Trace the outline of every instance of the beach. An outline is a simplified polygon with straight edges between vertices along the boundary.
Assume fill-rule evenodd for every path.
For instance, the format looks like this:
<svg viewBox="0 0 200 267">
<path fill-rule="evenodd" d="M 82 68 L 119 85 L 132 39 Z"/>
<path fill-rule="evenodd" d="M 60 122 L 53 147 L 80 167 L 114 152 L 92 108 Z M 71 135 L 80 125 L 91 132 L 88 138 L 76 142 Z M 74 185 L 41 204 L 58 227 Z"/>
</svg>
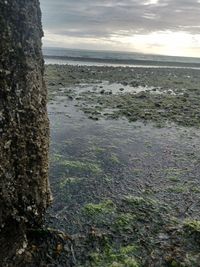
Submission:
<svg viewBox="0 0 200 267">
<path fill-rule="evenodd" d="M 198 266 L 200 256 L 198 252 L 199 221 L 200 165 L 200 81 L 198 69 L 184 68 L 147 67 L 78 65 L 51 64 L 46 66 L 45 77 L 49 93 L 48 111 L 51 127 L 50 170 L 51 186 L 54 198 L 53 204 L 48 212 L 47 225 L 68 233 L 74 240 L 75 260 L 72 258 L 72 266 L 109 266 L 109 262 L 117 261 L 116 266 Z"/>
</svg>

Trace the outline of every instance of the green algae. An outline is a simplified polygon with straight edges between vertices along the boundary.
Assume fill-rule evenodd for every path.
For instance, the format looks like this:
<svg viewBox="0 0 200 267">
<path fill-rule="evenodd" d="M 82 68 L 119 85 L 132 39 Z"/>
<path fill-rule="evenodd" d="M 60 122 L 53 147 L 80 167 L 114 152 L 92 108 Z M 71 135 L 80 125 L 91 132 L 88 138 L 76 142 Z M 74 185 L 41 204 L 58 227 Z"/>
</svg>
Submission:
<svg viewBox="0 0 200 267">
<path fill-rule="evenodd" d="M 94 253 L 90 254 L 91 261 L 90 263 L 92 267 L 138 267 L 140 266 L 136 260 L 135 256 L 134 255 L 137 251 L 137 246 L 129 245 L 130 246 L 125 246 L 118 249 L 111 248 L 113 247 L 108 248 L 100 253 Z"/>
<path fill-rule="evenodd" d="M 174 186 L 169 186 L 167 189 L 168 192 L 176 193 L 178 194 L 183 193 L 189 191 L 189 187 L 183 184 L 178 184 Z"/>
<path fill-rule="evenodd" d="M 200 221 L 196 220 L 194 220 L 188 219 L 187 221 L 186 219 L 183 226 L 185 231 L 186 232 L 190 234 L 198 234 L 196 235 L 200 236 Z"/>
<path fill-rule="evenodd" d="M 115 206 L 112 200 L 107 200 L 102 202 L 98 204 L 96 204 L 90 203 L 85 205 L 84 208 L 84 212 L 87 216 L 92 217 L 94 217 L 100 214 L 102 214 L 113 213 L 115 210 Z"/>
<path fill-rule="evenodd" d="M 115 229 L 119 231 L 125 231 L 123 232 L 130 231 L 131 231 L 133 227 L 134 221 L 135 223 L 136 216 L 131 213 L 121 213 L 117 215 L 114 222 L 113 228 L 117 228 Z"/>
<path fill-rule="evenodd" d="M 123 200 L 126 204 L 132 206 L 130 207 L 134 207 L 147 206 L 145 207 L 153 208 L 157 207 L 157 201 L 153 200 L 154 199 L 147 198 L 136 196 L 128 195 L 130 196 L 126 196 Z"/>
<path fill-rule="evenodd" d="M 120 164 L 120 161 L 118 157 L 115 153 L 111 153 L 110 159 L 113 164 Z"/>
<path fill-rule="evenodd" d="M 91 149 L 93 151 L 96 153 L 100 154 L 106 152 L 106 148 L 95 146 L 93 145 Z"/>
<path fill-rule="evenodd" d="M 84 178 L 76 177 L 65 177 L 67 178 L 63 178 L 60 182 L 60 188 L 62 189 L 69 185 L 76 184 L 77 184 L 81 183 Z"/>
<path fill-rule="evenodd" d="M 83 172 L 83 173 L 88 172 L 90 172 L 94 174 L 100 174 L 102 171 L 101 167 L 98 164 L 89 162 L 84 162 L 72 160 L 63 160 L 59 162 L 60 165 L 65 167 L 66 168 L 70 171 Z"/>
</svg>

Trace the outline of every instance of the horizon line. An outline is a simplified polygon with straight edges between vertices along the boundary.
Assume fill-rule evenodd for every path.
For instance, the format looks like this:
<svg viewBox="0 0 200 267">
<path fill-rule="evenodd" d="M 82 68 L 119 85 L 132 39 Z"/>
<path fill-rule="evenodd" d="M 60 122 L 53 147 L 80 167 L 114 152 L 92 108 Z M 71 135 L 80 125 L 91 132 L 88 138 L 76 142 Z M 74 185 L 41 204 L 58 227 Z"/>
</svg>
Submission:
<svg viewBox="0 0 200 267">
<path fill-rule="evenodd" d="M 46 49 L 50 48 L 61 49 L 80 51 L 85 51 L 102 52 L 107 52 L 118 53 L 129 54 L 127 53 L 134 54 L 139 54 L 153 56 L 155 56 L 169 57 L 176 58 L 174 57 L 182 58 L 187 58 L 196 59 L 200 59 L 200 57 L 188 56 L 181 56 L 169 55 L 161 54 L 147 53 L 143 52 L 129 51 L 112 50 L 98 49 L 91 49 L 75 48 L 67 47 L 51 46 L 42 46 L 42 50 L 43 49 L 47 48 Z"/>
</svg>

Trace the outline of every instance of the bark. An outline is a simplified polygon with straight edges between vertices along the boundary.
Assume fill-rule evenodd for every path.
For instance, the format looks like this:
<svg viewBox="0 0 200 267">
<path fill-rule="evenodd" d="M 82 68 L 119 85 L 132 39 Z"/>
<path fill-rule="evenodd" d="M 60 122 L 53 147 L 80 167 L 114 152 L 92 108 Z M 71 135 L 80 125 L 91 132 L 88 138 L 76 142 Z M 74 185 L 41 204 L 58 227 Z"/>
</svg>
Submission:
<svg viewBox="0 0 200 267">
<path fill-rule="evenodd" d="M 20 247 L 23 242 L 24 246 L 26 227 L 36 227 L 42 223 L 43 214 L 50 201 L 50 194 L 48 180 L 48 157 L 49 135 L 49 126 L 46 107 L 47 91 L 43 79 L 44 65 L 41 50 L 41 38 L 43 34 L 41 26 L 41 14 L 38 0 L 0 0 L 0 245 L 1 249 L 0 256 L 0 263 L 2 258 L 7 257 L 17 251 L 21 253 Z"/>
</svg>

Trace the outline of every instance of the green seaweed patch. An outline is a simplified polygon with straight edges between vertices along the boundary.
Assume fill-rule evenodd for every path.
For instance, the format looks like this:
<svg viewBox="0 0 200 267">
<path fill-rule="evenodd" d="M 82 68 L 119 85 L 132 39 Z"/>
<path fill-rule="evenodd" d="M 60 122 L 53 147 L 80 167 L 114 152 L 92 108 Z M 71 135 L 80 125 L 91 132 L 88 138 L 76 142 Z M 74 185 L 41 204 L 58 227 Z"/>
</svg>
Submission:
<svg viewBox="0 0 200 267">
<path fill-rule="evenodd" d="M 196 194 L 200 193 L 200 186 L 196 186 L 191 188 L 191 192 L 196 193 L 198 193 Z"/>
<path fill-rule="evenodd" d="M 173 182 L 177 182 L 181 180 L 182 176 L 185 174 L 185 170 L 180 169 L 178 168 L 173 167 L 169 168 L 165 170 L 165 174 L 167 178 L 168 179 Z"/>
<path fill-rule="evenodd" d="M 173 182 L 179 182 L 180 180 L 180 178 L 178 176 L 174 175 L 170 175 L 166 177 L 168 178 L 168 179 Z"/>
<path fill-rule="evenodd" d="M 154 199 L 147 198 L 136 196 L 129 195 L 131 196 L 126 196 L 123 200 L 124 202 L 132 207 L 142 207 L 142 206 L 154 208 L 157 207 L 157 201 L 153 200 Z"/>
<path fill-rule="evenodd" d="M 99 164 L 89 162 L 73 161 L 67 160 L 63 160 L 59 162 L 60 164 L 61 165 L 65 167 L 70 171 L 82 172 L 86 173 L 89 172 L 95 174 L 99 174 L 103 171 L 102 170 Z"/>
<path fill-rule="evenodd" d="M 112 176 L 106 175 L 103 177 L 103 181 L 109 184 L 110 183 L 112 183 L 114 179 Z"/>
<path fill-rule="evenodd" d="M 133 196 L 126 196 L 126 197 L 122 199 L 121 210 L 126 213 L 130 213 L 134 215 L 134 220 L 135 224 L 132 224 L 133 230 L 137 228 L 141 230 L 138 232 L 141 232 L 142 234 L 141 227 L 145 227 L 145 224 L 149 226 L 153 232 L 159 231 L 157 230 L 161 227 L 162 227 L 165 222 L 167 218 L 167 216 L 163 216 L 163 214 L 168 214 L 170 208 L 166 205 L 158 203 L 157 201 L 153 199 L 146 196 L 145 197 Z M 141 224 L 142 221 L 142 226 Z"/>
<path fill-rule="evenodd" d="M 186 242 L 190 248 L 191 248 L 195 251 L 198 251 L 199 253 L 200 245 L 200 222 L 199 220 L 191 219 L 186 219 L 183 224 L 183 237 L 185 237 L 186 241 Z M 199 255 L 199 261 L 200 259 L 200 253 Z"/>
<path fill-rule="evenodd" d="M 194 234 L 199 236 L 200 238 L 200 221 L 198 220 L 194 220 L 188 219 L 184 221 L 183 227 L 184 231 L 189 234 Z"/>
<path fill-rule="evenodd" d="M 93 145 L 91 149 L 93 151 L 96 153 L 100 154 L 106 152 L 106 148 L 95 146 Z"/>
<path fill-rule="evenodd" d="M 53 155 L 50 160 L 50 161 L 54 163 L 55 162 L 61 162 L 63 158 L 63 155 L 56 153 L 54 154 Z"/>
<path fill-rule="evenodd" d="M 112 200 L 106 200 L 98 204 L 96 204 L 90 203 L 85 205 L 84 208 L 84 212 L 87 216 L 91 217 L 95 217 L 100 214 L 104 214 L 113 213 L 115 211 L 116 207 Z"/>
<path fill-rule="evenodd" d="M 68 178 L 63 178 L 60 183 L 60 187 L 61 189 L 66 187 L 68 185 L 77 184 L 81 183 L 84 178 L 74 177 L 66 177 Z"/>
<path fill-rule="evenodd" d="M 110 248 L 108 248 L 104 251 L 100 253 L 99 252 L 91 253 L 90 256 L 91 261 L 90 263 L 92 267 L 139 267 L 140 265 L 137 261 L 135 255 L 136 254 L 137 254 L 138 247 L 133 245 L 128 245 L 130 246 L 125 246 L 118 249 Z"/>
<path fill-rule="evenodd" d="M 131 213 L 122 213 L 117 215 L 113 226 L 116 230 L 125 232 L 128 231 L 132 231 L 134 222 L 135 222 L 136 215 L 134 215 Z"/>
<path fill-rule="evenodd" d="M 111 163 L 116 164 L 120 164 L 120 160 L 119 159 L 115 153 L 112 153 L 110 157 L 110 159 Z"/>
<path fill-rule="evenodd" d="M 188 186 L 184 185 L 179 184 L 181 185 L 172 186 L 168 187 L 167 190 L 168 192 L 173 193 L 177 193 L 178 194 L 186 192 L 189 190 Z"/>
</svg>

